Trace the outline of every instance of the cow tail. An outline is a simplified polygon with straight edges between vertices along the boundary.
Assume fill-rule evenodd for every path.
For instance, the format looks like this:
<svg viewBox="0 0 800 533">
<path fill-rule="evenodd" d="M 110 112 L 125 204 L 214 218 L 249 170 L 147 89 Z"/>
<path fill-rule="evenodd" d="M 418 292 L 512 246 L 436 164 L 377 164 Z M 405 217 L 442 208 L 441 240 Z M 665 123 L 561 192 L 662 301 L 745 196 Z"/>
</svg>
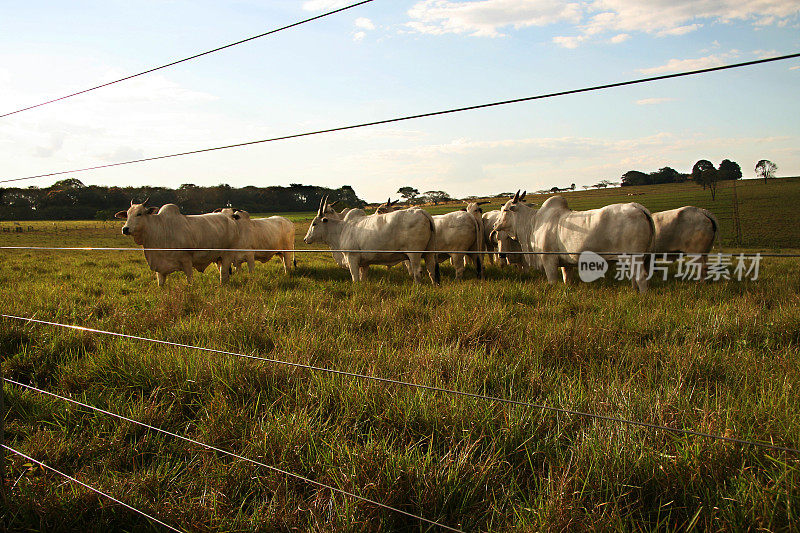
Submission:
<svg viewBox="0 0 800 533">
<path fill-rule="evenodd" d="M 655 224 L 652 215 L 649 210 L 642 205 L 637 203 L 632 204 L 644 214 L 650 227 L 650 238 L 644 260 L 644 265 L 646 272 L 650 272 L 652 257 L 652 250 L 655 242 L 656 232 Z"/>
<path fill-rule="evenodd" d="M 705 216 L 710 220 L 714 234 L 714 238 L 712 238 L 712 246 L 715 239 L 716 239 L 719 228 L 718 222 L 715 216 L 709 211 L 700 207 L 700 210 L 704 216 Z"/>
<path fill-rule="evenodd" d="M 421 210 L 425 215 L 428 220 L 431 233 L 431 237 L 428 243 L 427 249 L 435 252 L 437 248 L 437 244 L 435 223 L 431 215 L 427 211 Z M 441 283 L 439 263 L 436 256 L 436 253 L 427 253 L 425 258 L 426 264 L 426 268 L 428 268 L 428 261 L 433 260 L 434 266 L 434 279 L 437 286 Z"/>
<path fill-rule="evenodd" d="M 471 216 L 475 225 L 476 231 L 476 243 L 477 253 L 475 256 L 475 263 L 478 279 L 484 279 L 484 274 L 482 262 L 483 244 L 483 231 L 482 224 L 473 216 Z"/>
</svg>

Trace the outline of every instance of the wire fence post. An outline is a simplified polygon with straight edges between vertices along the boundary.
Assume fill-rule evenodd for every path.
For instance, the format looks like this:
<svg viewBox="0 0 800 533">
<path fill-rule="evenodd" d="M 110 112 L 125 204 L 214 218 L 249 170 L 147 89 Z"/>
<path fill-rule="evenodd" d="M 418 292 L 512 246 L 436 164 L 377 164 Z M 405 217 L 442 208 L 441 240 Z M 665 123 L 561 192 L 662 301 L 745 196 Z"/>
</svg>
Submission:
<svg viewBox="0 0 800 533">
<path fill-rule="evenodd" d="M 4 399 L 4 391 L 3 366 L 2 364 L 4 357 L 0 354 L 0 502 L 4 507 L 6 504 L 6 460 L 4 433 L 4 422 L 6 414 Z"/>
<path fill-rule="evenodd" d="M 738 198 L 736 186 L 736 179 L 734 179 L 732 185 L 732 198 L 733 208 L 734 230 L 734 235 L 735 245 L 739 246 L 742 244 L 742 240 L 741 227 L 739 213 Z"/>
</svg>

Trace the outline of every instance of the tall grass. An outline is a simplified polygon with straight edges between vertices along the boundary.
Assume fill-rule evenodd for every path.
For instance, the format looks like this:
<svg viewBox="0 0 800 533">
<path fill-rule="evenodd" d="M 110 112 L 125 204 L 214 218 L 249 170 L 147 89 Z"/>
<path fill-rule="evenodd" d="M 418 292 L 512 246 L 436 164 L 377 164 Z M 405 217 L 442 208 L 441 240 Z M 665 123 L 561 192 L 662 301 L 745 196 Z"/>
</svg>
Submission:
<svg viewBox="0 0 800 533">
<path fill-rule="evenodd" d="M 645 296 L 612 281 L 566 287 L 546 285 L 542 275 L 489 266 L 486 280 L 454 283 L 452 267 L 443 266 L 443 286 L 413 285 L 403 269 L 372 268 L 365 282 L 354 286 L 327 254 L 300 256 L 299 270 L 286 277 L 278 261 L 259 266 L 255 274 L 238 274 L 222 288 L 210 269 L 187 287 L 182 276 L 173 275 L 159 290 L 139 252 L 16 252 L 0 256 L 3 312 L 614 416 L 800 448 L 800 264 L 792 260 L 765 259 L 759 281 L 710 283 L 656 282 Z M 792 455 L 532 409 L 448 396 L 221 355 L 2 320 L 0 334 L 4 376 L 95 405 L 463 529 L 473 531 L 604 530 L 794 530 L 800 510 L 800 466 Z M 427 528 L 414 520 L 36 393 L 5 385 L 7 443 L 182 528 L 194 531 L 415 531 Z M 145 520 L 55 476 L 12 457 L 10 499 L 0 523 L 7 530 L 136 531 L 153 529 Z M 4 241 L 105 246 L 131 244 L 113 230 L 86 225 L 64 231 L 2 235 Z"/>
</svg>

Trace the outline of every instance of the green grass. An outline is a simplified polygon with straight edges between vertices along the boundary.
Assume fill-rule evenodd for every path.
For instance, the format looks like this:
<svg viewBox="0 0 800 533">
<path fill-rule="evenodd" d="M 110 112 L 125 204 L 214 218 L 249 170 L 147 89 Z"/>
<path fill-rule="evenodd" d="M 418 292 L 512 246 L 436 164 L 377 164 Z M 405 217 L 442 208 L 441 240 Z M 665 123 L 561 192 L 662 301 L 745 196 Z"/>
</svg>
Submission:
<svg viewBox="0 0 800 533">
<path fill-rule="evenodd" d="M 355 286 L 327 254 L 300 254 L 298 271 L 287 277 L 276 260 L 220 288 L 211 268 L 188 288 L 181 274 L 169 276 L 165 289 L 158 289 L 139 252 L 5 252 L 0 258 L 3 312 L 479 393 L 796 447 L 800 447 L 800 262 L 765 258 L 759 281 L 713 283 L 654 282 L 652 291 L 642 296 L 618 282 L 548 287 L 541 274 L 488 267 L 488 280 L 454 283 L 452 267 L 443 266 L 443 286 L 413 285 L 402 268 L 372 268 L 366 282 Z M 294 369 L 290 367 L 2 320 L 0 342 L 5 375 L 469 531 L 612 530 L 794 530 L 800 513 L 800 457 L 549 412 L 440 395 Z M 415 521 L 69 404 L 6 385 L 6 443 L 184 529 L 195 531 L 417 531 L 427 529 Z M 14 486 L 0 523 L 7 530 L 76 531 L 148 531 L 147 521 L 14 456 L 9 477 Z M 0 234 L 2 244 L 133 246 L 115 224 L 71 223 L 56 233 L 44 222 L 38 231 Z M 570 201 L 606 202 L 595 190 Z M 787 235 L 796 230 L 796 218 L 771 231 Z M 297 222 L 298 248 L 308 223 Z"/>
</svg>

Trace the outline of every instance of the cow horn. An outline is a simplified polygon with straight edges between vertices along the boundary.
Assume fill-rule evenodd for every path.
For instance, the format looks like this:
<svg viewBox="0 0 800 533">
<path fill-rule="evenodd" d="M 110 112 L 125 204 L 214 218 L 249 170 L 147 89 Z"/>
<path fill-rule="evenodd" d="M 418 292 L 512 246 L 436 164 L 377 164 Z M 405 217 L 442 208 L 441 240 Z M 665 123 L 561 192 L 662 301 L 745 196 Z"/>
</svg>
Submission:
<svg viewBox="0 0 800 533">
<path fill-rule="evenodd" d="M 134 202 L 132 198 L 130 201 L 131 208 L 134 204 Z"/>
<path fill-rule="evenodd" d="M 521 200 L 521 201 L 525 199 L 526 194 L 527 190 L 523 191 L 519 199 Z"/>
<path fill-rule="evenodd" d="M 146 205 L 148 202 L 150 198 L 148 197 L 142 202 L 142 206 L 146 206 Z"/>
<path fill-rule="evenodd" d="M 322 211 L 324 214 L 327 210 L 328 206 L 328 196 L 327 194 L 324 198 L 323 209 Z"/>
<path fill-rule="evenodd" d="M 518 190 L 512 199 L 512 203 L 516 203 L 519 201 L 520 191 L 521 190 Z"/>
</svg>

